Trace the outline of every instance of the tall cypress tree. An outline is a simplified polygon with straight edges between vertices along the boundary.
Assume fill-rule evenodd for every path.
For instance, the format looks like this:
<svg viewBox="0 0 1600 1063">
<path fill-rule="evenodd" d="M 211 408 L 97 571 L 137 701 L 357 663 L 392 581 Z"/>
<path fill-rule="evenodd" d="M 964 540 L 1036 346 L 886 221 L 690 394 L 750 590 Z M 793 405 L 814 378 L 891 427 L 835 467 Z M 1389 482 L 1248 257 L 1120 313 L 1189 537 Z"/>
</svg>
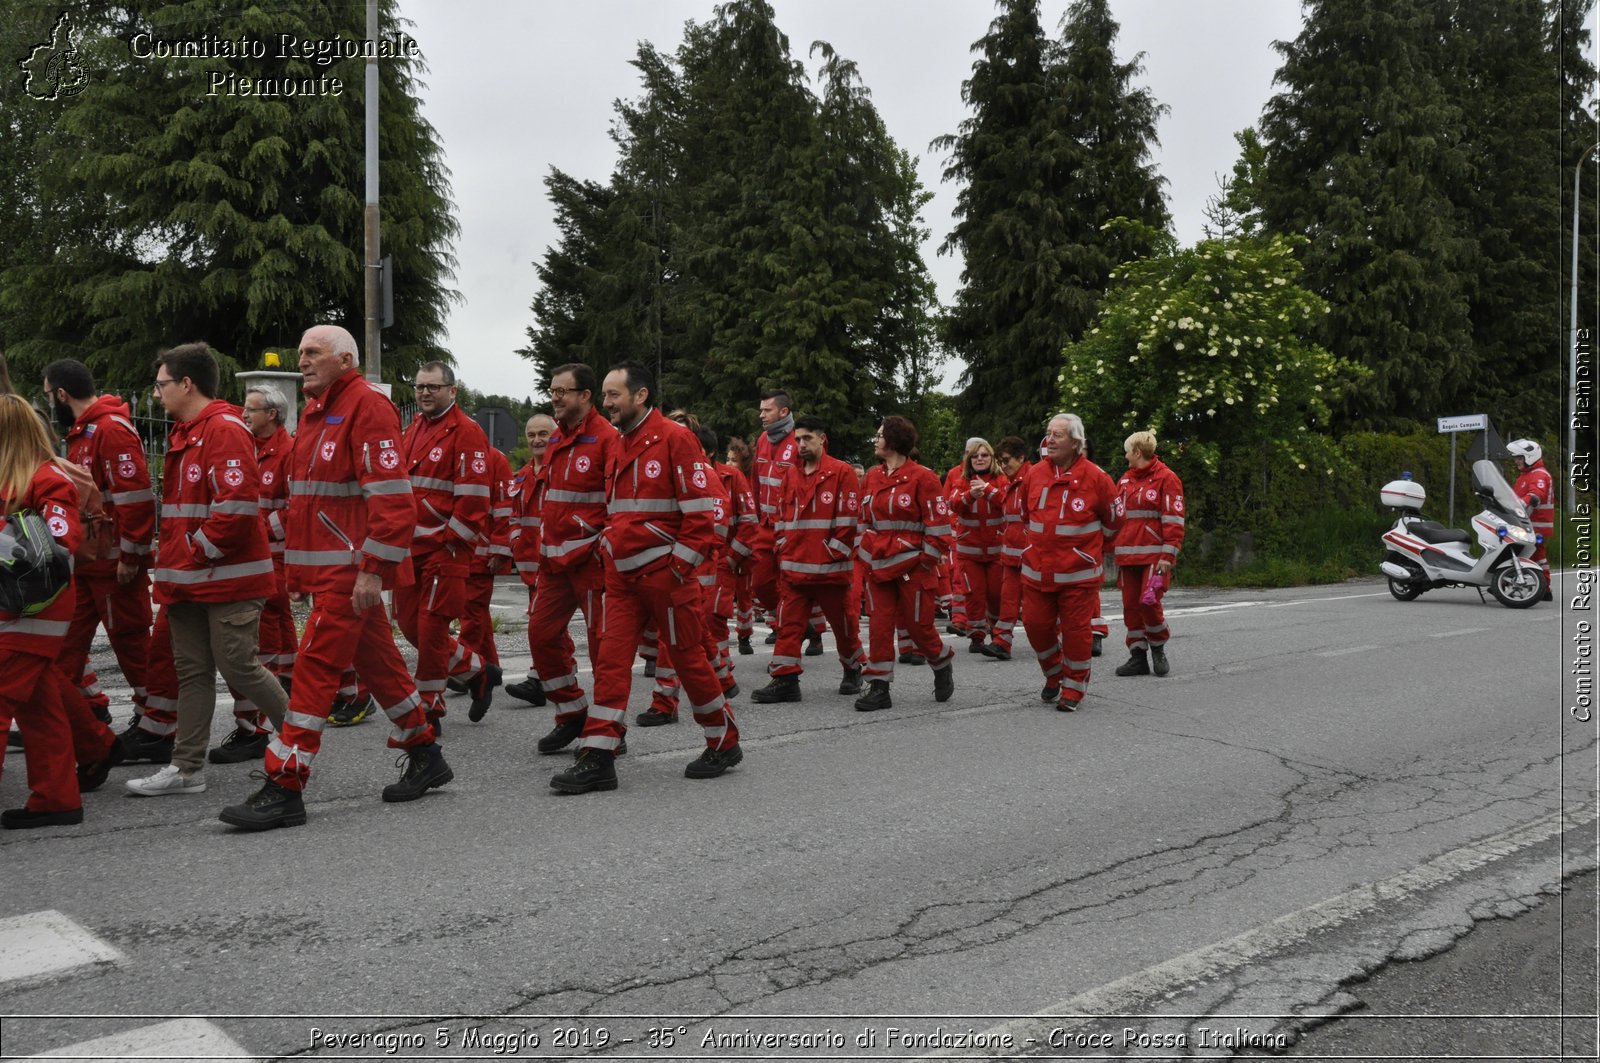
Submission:
<svg viewBox="0 0 1600 1063">
<path fill-rule="evenodd" d="M 89 80 L 71 100 L 30 104 L 54 110 L 33 147 L 31 200 L 41 218 L 84 219 L 94 205 L 95 225 L 52 225 L 45 246 L 6 260 L 0 288 L 11 353 L 26 365 L 67 353 L 83 359 L 112 387 L 147 383 L 149 356 L 159 347 L 197 337 L 249 364 L 265 346 L 293 343 L 310 323 L 333 320 L 362 331 L 362 59 L 343 59 L 324 66 L 298 58 L 137 58 L 131 47 L 136 33 L 169 40 L 187 39 L 202 25 L 220 39 L 274 42 L 285 32 L 309 41 L 366 36 L 359 9 L 327 0 L 269 12 L 252 6 L 223 12 L 200 0 L 175 3 L 79 4 L 72 9 L 80 62 Z M 454 263 L 449 244 L 457 232 L 438 137 L 417 108 L 413 61 L 401 57 L 380 62 L 380 139 L 384 251 L 395 258 L 395 325 L 385 332 L 385 368 L 393 378 L 446 351 L 438 346 Z M 238 78 L 318 79 L 342 79 L 344 92 L 271 96 L 237 91 Z M 395 3 L 385 0 L 385 22 L 395 24 Z"/>
<path fill-rule="evenodd" d="M 1049 40 L 1041 27 L 1037 0 L 1000 0 L 1000 13 L 973 50 L 981 54 L 961 92 L 972 113 L 956 135 L 939 138 L 934 145 L 951 153 L 944 179 L 963 182 L 956 209 L 958 223 L 941 249 L 963 255 L 962 285 L 942 324 L 949 349 L 967 362 L 958 408 L 971 429 L 993 435 L 1033 431 L 1052 411 L 1064 345 L 1084 334 L 1116 265 L 1141 251 L 1137 226 L 1111 233 L 1102 228 L 1113 216 L 1128 216 L 1158 231 L 1168 225 L 1158 180 L 1148 160 L 1160 108 L 1146 91 L 1132 86 L 1140 60 L 1118 63 L 1113 48 L 1118 28 L 1104 0 L 1079 0 L 1069 9 L 1060 42 Z"/>
<path fill-rule="evenodd" d="M 1441 26 L 1430 0 L 1310 0 L 1304 27 L 1295 41 L 1277 45 L 1284 58 L 1277 80 L 1285 87 L 1266 104 L 1261 126 L 1267 161 L 1257 193 L 1265 222 L 1274 231 L 1307 235 L 1305 284 L 1331 303 L 1323 344 L 1373 371 L 1353 392 L 1342 412 L 1344 423 L 1385 427 L 1453 412 L 1468 394 L 1475 367 L 1467 288 L 1460 273 L 1474 255 L 1473 240 L 1463 233 L 1456 205 L 1470 179 L 1462 111 L 1438 76 Z"/>
</svg>

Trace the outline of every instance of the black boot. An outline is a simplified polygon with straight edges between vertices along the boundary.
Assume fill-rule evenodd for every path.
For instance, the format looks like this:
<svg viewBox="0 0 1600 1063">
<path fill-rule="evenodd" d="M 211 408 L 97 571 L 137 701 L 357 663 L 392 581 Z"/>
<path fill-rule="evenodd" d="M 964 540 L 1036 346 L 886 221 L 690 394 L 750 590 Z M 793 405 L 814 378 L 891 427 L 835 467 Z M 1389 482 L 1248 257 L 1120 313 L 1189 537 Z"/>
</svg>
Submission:
<svg viewBox="0 0 1600 1063">
<path fill-rule="evenodd" d="M 488 710 L 492 701 L 494 688 L 500 686 L 503 680 L 503 672 L 499 665 L 486 663 L 480 673 L 470 681 L 468 688 L 472 698 L 468 713 L 469 720 L 473 722 L 481 721 Z"/>
<path fill-rule="evenodd" d="M 869 682 L 869 691 L 857 699 L 854 704 L 855 710 L 859 712 L 868 712 L 888 709 L 893 706 L 888 681 L 874 679 Z"/>
<path fill-rule="evenodd" d="M 241 804 L 224 808 L 219 814 L 219 819 L 224 823 L 247 830 L 255 831 L 306 824 L 306 813 L 301 792 L 284 787 L 258 772 L 253 772 L 251 777 L 263 779 L 263 786 Z"/>
<path fill-rule="evenodd" d="M 746 636 L 738 638 L 738 644 L 737 648 L 740 655 L 752 655 L 754 652 L 750 637 Z"/>
<path fill-rule="evenodd" d="M 1151 645 L 1150 650 L 1150 662 L 1154 674 L 1159 677 L 1169 675 L 1170 668 L 1163 646 Z"/>
<path fill-rule="evenodd" d="M 846 669 L 839 685 L 838 693 L 842 695 L 860 695 L 863 689 L 862 669 L 858 667 L 853 669 Z"/>
<path fill-rule="evenodd" d="M 1098 633 L 1093 634 L 1091 656 L 1097 658 L 1103 656 L 1103 646 L 1104 636 Z"/>
<path fill-rule="evenodd" d="M 104 784 L 113 768 L 123 763 L 124 750 L 121 742 L 117 739 L 112 745 L 108 753 L 102 760 L 86 765 L 78 765 L 76 772 L 80 794 L 91 792 Z"/>
<path fill-rule="evenodd" d="M 595 790 L 606 791 L 615 790 L 618 784 L 612 752 L 583 747 L 570 767 L 552 777 L 550 786 L 561 793 L 580 794 Z"/>
<path fill-rule="evenodd" d="M 646 658 L 642 675 L 647 678 L 654 678 L 657 673 L 657 661 L 653 658 Z"/>
<path fill-rule="evenodd" d="M 658 708 L 652 707 L 637 718 L 636 724 L 641 727 L 652 727 L 678 723 L 679 718 L 677 714 L 666 712 Z"/>
<path fill-rule="evenodd" d="M 230 764 L 263 759 L 271 737 L 268 733 L 245 732 L 235 727 L 219 746 L 209 751 L 207 761 L 216 764 Z"/>
<path fill-rule="evenodd" d="M 1151 674 L 1146 651 L 1142 649 L 1133 649 L 1131 653 L 1129 660 L 1115 669 L 1115 675 L 1122 677 L 1139 676 Z"/>
<path fill-rule="evenodd" d="M 1041 701 L 1048 703 L 1056 702 L 1060 696 L 1060 686 L 1058 682 L 1047 682 L 1040 694 Z"/>
<path fill-rule="evenodd" d="M 155 735 L 135 725 L 124 731 L 118 739 L 123 748 L 123 761 L 126 765 L 143 763 L 162 764 L 170 763 L 175 740 L 170 736 L 163 737 Z"/>
<path fill-rule="evenodd" d="M 968 652 L 975 654 L 984 654 L 986 651 L 984 637 L 982 634 L 973 634 L 970 639 Z"/>
<path fill-rule="evenodd" d="M 52 826 L 77 825 L 83 823 L 83 811 L 81 807 L 75 809 L 48 811 L 38 811 L 24 808 L 8 809 L 0 814 L 0 828 L 11 830 L 16 829 L 28 829 Z"/>
<path fill-rule="evenodd" d="M 558 754 L 581 735 L 585 720 L 582 716 L 563 722 L 558 721 L 550 732 L 537 741 L 537 750 L 540 755 Z"/>
<path fill-rule="evenodd" d="M 526 679 L 513 684 L 508 684 L 504 688 L 507 693 L 518 699 L 529 703 L 536 707 L 544 707 L 547 703 L 547 698 L 541 683 L 537 678 L 531 676 Z"/>
<path fill-rule="evenodd" d="M 399 781 L 383 788 L 382 800 L 391 803 L 412 801 L 420 797 L 429 789 L 445 785 L 453 780 L 453 771 L 445 761 L 437 744 L 429 744 L 404 750 L 396 765 L 404 767 Z"/>
<path fill-rule="evenodd" d="M 934 669 L 934 696 L 936 701 L 942 703 L 948 701 L 953 694 L 954 689 L 953 678 L 953 660 L 941 668 Z"/>
<path fill-rule="evenodd" d="M 802 698 L 798 675 L 788 675 L 774 676 L 768 685 L 752 692 L 751 701 L 755 703 L 764 704 L 800 702 Z"/>
<path fill-rule="evenodd" d="M 708 748 L 697 758 L 685 767 L 685 777 L 696 779 L 715 778 L 725 773 L 727 769 L 736 765 L 742 761 L 742 749 L 736 744 L 730 747 L 719 749 Z"/>
<path fill-rule="evenodd" d="M 813 657 L 822 655 L 824 651 L 821 634 L 819 633 L 813 633 L 808 637 L 808 641 L 804 651 L 804 655 Z"/>
</svg>

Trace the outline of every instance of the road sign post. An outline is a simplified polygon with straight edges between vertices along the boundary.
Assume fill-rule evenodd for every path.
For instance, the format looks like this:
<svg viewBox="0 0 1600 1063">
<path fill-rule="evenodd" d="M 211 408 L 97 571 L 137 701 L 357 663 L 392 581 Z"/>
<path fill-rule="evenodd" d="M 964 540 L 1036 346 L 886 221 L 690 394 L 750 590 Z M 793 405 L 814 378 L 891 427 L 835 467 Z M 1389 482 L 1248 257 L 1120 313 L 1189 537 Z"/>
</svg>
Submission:
<svg viewBox="0 0 1600 1063">
<path fill-rule="evenodd" d="M 1438 433 L 1449 433 L 1451 438 L 1449 502 L 1448 524 L 1454 526 L 1454 510 L 1456 487 L 1457 444 L 1456 440 L 1457 434 L 1464 431 L 1485 431 L 1488 427 L 1488 418 L 1486 414 L 1473 414 L 1437 418 Z"/>
</svg>

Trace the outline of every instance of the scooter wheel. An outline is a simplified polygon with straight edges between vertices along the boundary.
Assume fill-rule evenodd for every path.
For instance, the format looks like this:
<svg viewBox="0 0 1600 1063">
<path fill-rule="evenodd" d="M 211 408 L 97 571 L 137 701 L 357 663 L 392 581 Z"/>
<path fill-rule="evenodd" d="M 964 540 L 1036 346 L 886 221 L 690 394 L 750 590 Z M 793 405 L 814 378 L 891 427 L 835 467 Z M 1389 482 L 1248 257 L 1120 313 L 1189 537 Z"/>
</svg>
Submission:
<svg viewBox="0 0 1600 1063">
<path fill-rule="evenodd" d="M 1507 566 L 1498 570 L 1493 577 L 1489 588 L 1494 597 L 1508 608 L 1517 609 L 1529 608 L 1542 599 L 1546 583 L 1540 570 L 1534 566 L 1525 566 L 1519 571 L 1515 566 Z"/>
<path fill-rule="evenodd" d="M 1388 588 L 1392 596 L 1399 601 L 1410 601 L 1415 599 L 1423 593 L 1425 588 L 1420 585 L 1409 582 L 1404 582 L 1391 577 L 1388 580 Z"/>
</svg>

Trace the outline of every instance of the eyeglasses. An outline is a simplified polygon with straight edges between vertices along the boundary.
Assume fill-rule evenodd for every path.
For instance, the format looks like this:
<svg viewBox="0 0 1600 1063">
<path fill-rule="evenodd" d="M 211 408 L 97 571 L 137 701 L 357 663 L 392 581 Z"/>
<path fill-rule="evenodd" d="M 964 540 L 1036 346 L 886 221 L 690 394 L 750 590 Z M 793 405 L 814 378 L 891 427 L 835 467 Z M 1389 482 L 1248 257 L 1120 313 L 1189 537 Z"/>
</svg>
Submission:
<svg viewBox="0 0 1600 1063">
<path fill-rule="evenodd" d="M 179 382 L 173 378 L 164 379 L 155 378 L 153 390 L 158 394 L 162 393 L 164 387 Z"/>
<path fill-rule="evenodd" d="M 559 387 L 553 387 L 549 389 L 549 396 L 554 400 L 560 400 L 569 395 L 575 394 L 579 391 L 584 389 Z"/>
<path fill-rule="evenodd" d="M 885 437 L 882 432 L 878 432 L 871 438 L 876 441 L 881 441 L 885 439 Z"/>
<path fill-rule="evenodd" d="M 244 406 L 242 408 L 244 413 L 263 413 L 268 412 L 268 407 L 254 407 Z"/>
<path fill-rule="evenodd" d="M 426 384 L 418 383 L 413 385 L 414 389 L 417 393 L 437 393 L 445 390 L 454 385 L 440 384 Z"/>
</svg>

